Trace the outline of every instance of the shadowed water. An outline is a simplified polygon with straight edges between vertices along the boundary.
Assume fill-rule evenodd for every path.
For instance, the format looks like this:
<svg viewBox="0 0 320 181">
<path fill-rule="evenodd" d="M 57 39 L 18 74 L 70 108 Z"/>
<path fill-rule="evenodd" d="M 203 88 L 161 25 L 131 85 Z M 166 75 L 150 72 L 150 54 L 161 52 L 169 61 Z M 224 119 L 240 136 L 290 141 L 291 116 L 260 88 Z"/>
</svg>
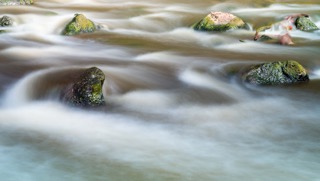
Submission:
<svg viewBox="0 0 320 181">
<path fill-rule="evenodd" d="M 318 59 L 320 40 L 320 31 L 311 32 L 291 31 L 295 46 L 284 46 L 253 41 L 254 29 L 260 26 L 279 21 L 290 14 L 305 13 L 320 27 L 319 2 L 314 0 L 304 1 L 289 0 L 284 3 L 270 0 L 262 1 L 230 1 L 148 0 L 127 1 L 123 0 L 90 0 L 75 1 L 45 0 L 30 6 L 0 6 L 0 16 L 7 15 L 14 19 L 14 26 L 5 28 L 9 32 L 0 35 L 0 178 L 5 181 L 83 181 L 128 180 L 145 181 L 149 180 L 204 181 L 272 181 L 277 180 L 288 181 L 319 181 L 320 159 L 320 109 L 318 105 L 320 98 L 320 63 Z M 289 59 L 298 60 L 308 71 L 311 80 L 307 83 L 287 86 L 253 86 L 241 81 L 241 71 L 253 64 Z M 70 107 L 59 100 L 61 91 L 73 82 L 83 70 L 93 66 L 99 67 L 107 76 L 103 89 L 106 105 L 98 108 L 86 110 Z M 211 11 L 224 11 L 233 13 L 249 23 L 250 29 L 216 34 L 192 31 L 189 27 Z M 83 13 L 102 28 L 97 32 L 70 37 L 60 36 L 61 31 L 75 13 Z M 268 32 L 275 35 L 284 34 L 283 30 L 274 29 Z"/>
</svg>

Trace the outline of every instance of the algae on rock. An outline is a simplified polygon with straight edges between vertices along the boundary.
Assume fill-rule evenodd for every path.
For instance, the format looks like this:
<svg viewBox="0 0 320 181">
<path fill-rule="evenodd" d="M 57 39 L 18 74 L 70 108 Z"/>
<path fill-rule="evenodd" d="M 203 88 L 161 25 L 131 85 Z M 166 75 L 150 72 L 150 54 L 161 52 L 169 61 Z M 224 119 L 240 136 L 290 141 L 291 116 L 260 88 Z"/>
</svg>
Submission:
<svg viewBox="0 0 320 181">
<path fill-rule="evenodd" d="M 32 0 L 20 0 L 20 5 L 29 5 L 34 3 L 34 1 Z"/>
<path fill-rule="evenodd" d="M 3 27 L 8 27 L 13 25 L 13 19 L 8 16 L 4 16 L 0 18 L 0 28 Z M 8 31 L 0 29 L 0 35 L 1 33 L 5 33 Z"/>
<path fill-rule="evenodd" d="M 308 81 L 309 79 L 307 72 L 303 66 L 296 61 L 292 60 L 287 60 L 289 61 L 281 61 L 269 63 L 266 63 L 254 66 L 250 68 L 251 69 L 244 74 L 243 74 L 242 78 L 247 82 L 257 85 L 272 85 L 289 84 Z"/>
<path fill-rule="evenodd" d="M 319 29 L 309 18 L 304 16 L 301 16 L 297 18 L 295 22 L 295 24 L 297 28 L 298 29 L 304 31 L 310 31 L 319 30 Z"/>
<path fill-rule="evenodd" d="M 8 16 L 4 16 L 0 18 L 0 26 L 3 27 L 12 26 L 13 22 L 13 19 Z"/>
<path fill-rule="evenodd" d="M 75 14 L 75 16 L 72 20 L 72 21 L 68 23 L 62 33 L 62 35 L 76 35 L 82 33 L 88 33 L 93 32 L 96 30 L 96 26 L 95 25 L 92 21 L 88 19 L 82 14 Z"/>
<path fill-rule="evenodd" d="M 102 70 L 96 67 L 92 67 L 88 69 L 87 69 L 80 75 L 78 80 L 70 87 L 64 92 L 63 91 L 62 99 L 66 102 L 72 105 L 80 107 L 94 107 L 102 105 L 104 105 L 104 98 L 102 90 L 104 81 L 105 80 L 105 76 Z"/>
<path fill-rule="evenodd" d="M 201 31 L 208 31 L 223 32 L 229 30 L 241 29 L 245 29 L 247 28 L 247 24 L 240 18 L 234 15 L 229 13 L 219 12 L 211 12 L 211 13 L 207 15 L 207 16 L 197 23 L 192 26 L 193 29 Z"/>
</svg>

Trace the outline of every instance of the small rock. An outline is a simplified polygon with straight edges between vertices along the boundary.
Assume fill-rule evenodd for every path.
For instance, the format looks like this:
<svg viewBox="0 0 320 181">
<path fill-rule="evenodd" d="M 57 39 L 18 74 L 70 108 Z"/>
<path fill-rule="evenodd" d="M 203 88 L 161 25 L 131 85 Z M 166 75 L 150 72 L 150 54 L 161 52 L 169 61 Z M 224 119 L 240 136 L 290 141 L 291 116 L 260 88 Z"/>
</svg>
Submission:
<svg viewBox="0 0 320 181">
<path fill-rule="evenodd" d="M 264 42 L 267 41 L 274 39 L 270 37 L 271 36 L 265 35 L 266 34 L 260 35 L 256 34 L 254 38 L 255 42 L 256 41 Z"/>
<path fill-rule="evenodd" d="M 294 41 L 293 43 L 291 36 L 287 33 L 283 35 L 281 35 L 279 36 L 279 40 L 281 45 L 294 45 Z"/>
<path fill-rule="evenodd" d="M 13 19 L 8 16 L 4 16 L 0 18 L 0 27 L 8 27 L 13 25 Z M 0 28 L 0 34 L 5 33 L 7 33 L 7 30 L 1 30 Z"/>
<path fill-rule="evenodd" d="M 96 30 L 96 26 L 95 25 L 91 20 L 87 19 L 84 15 L 80 14 L 75 14 L 75 16 L 72 20 L 72 21 L 68 23 L 62 33 L 62 35 L 76 35 L 82 33 L 90 33 L 95 31 Z"/>
<path fill-rule="evenodd" d="M 64 91 L 63 92 L 61 98 L 62 96 L 63 102 L 64 101 L 72 105 L 80 107 L 93 107 L 100 106 L 105 104 L 102 90 L 105 77 L 103 71 L 96 67 L 92 67 L 92 68 L 87 69 L 79 76 L 78 80 Z"/>
<path fill-rule="evenodd" d="M 297 18 L 295 22 L 295 24 L 297 28 L 298 29 L 302 31 L 312 31 L 319 30 L 319 28 L 309 19 L 310 18 L 305 16 L 301 16 Z"/>
<path fill-rule="evenodd" d="M 212 12 L 209 14 L 199 22 L 193 25 L 192 28 L 196 30 L 203 31 L 208 31 L 223 32 L 229 30 L 241 29 L 245 29 L 247 28 L 247 24 L 241 19 L 233 14 L 221 12 Z"/>
<path fill-rule="evenodd" d="M 5 27 L 12 26 L 13 22 L 13 19 L 8 16 L 4 16 L 0 18 L 0 25 L 1 27 Z"/>
<path fill-rule="evenodd" d="M 242 78 L 247 82 L 257 85 L 271 85 L 290 84 L 300 82 L 305 82 L 309 80 L 309 78 L 307 72 L 303 66 L 296 61 L 292 60 L 288 60 L 290 61 L 281 61 L 269 63 L 266 63 L 254 66 L 250 68 L 250 70 L 243 74 Z"/>
</svg>

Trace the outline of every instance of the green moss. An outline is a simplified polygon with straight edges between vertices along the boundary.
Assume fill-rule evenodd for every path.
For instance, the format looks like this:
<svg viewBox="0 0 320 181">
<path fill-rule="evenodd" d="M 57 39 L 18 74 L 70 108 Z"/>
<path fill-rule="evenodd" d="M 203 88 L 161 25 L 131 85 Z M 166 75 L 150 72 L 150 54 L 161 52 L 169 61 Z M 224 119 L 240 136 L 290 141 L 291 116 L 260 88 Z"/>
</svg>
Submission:
<svg viewBox="0 0 320 181">
<path fill-rule="evenodd" d="M 228 22 L 226 23 L 219 24 L 215 23 L 212 17 L 213 15 L 214 17 L 214 13 L 211 13 L 208 15 L 200 21 L 192 26 L 191 26 L 194 30 L 203 31 L 208 31 L 223 32 L 229 30 L 240 29 L 244 29 L 248 26 L 243 22 L 243 20 L 238 17 L 234 16 L 234 18 Z M 226 13 L 221 13 L 222 14 L 226 14 L 229 16 L 233 16 L 233 15 Z M 221 12 L 217 12 L 219 13 Z"/>
<path fill-rule="evenodd" d="M 32 0 L 20 0 L 20 5 L 30 5 L 34 3 L 34 1 Z"/>
<path fill-rule="evenodd" d="M 79 76 L 79 80 L 78 80 L 72 85 L 72 89 L 68 89 L 67 92 L 64 93 L 63 98 L 66 102 L 72 105 L 82 107 L 94 107 L 102 105 L 105 103 L 104 100 L 102 89 L 105 78 L 105 77 L 104 73 L 100 69 L 96 67 L 92 67 L 92 68 L 87 69 Z"/>
<path fill-rule="evenodd" d="M 289 77 L 294 80 L 298 80 L 303 77 L 306 77 L 307 75 L 307 73 L 304 67 L 296 61 L 292 60 L 290 60 L 283 63 L 283 70 L 284 74 L 288 76 Z"/>
<path fill-rule="evenodd" d="M 306 71 L 303 66 L 298 63 L 297 61 L 289 60 L 290 61 L 266 63 L 254 66 L 250 68 L 250 70 L 243 75 L 243 79 L 248 82 L 252 84 L 261 85 L 269 85 L 290 84 L 300 82 L 308 81 L 309 80 L 308 75 Z"/>
<path fill-rule="evenodd" d="M 300 17 L 298 17 L 295 22 L 295 24 L 297 28 L 298 29 L 304 31 L 310 31 L 319 30 L 319 29 L 308 17 L 302 16 Z"/>
<path fill-rule="evenodd" d="M 4 16 L 0 18 L 0 26 L 3 27 L 12 26 L 13 22 L 13 19 L 8 16 Z"/>
<path fill-rule="evenodd" d="M 68 23 L 62 33 L 62 35 L 68 35 L 68 36 L 72 35 L 76 35 L 82 33 L 88 33 L 93 32 L 96 30 L 96 26 L 95 25 L 91 20 L 87 19 L 84 15 L 80 14 L 76 14 L 72 21 Z"/>
</svg>

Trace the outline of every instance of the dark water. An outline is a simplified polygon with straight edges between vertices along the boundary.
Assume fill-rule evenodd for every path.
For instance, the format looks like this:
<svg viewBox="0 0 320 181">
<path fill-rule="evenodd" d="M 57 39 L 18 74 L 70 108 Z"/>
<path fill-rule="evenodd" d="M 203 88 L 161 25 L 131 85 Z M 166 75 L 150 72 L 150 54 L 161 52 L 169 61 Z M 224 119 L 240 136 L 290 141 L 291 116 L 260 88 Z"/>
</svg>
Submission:
<svg viewBox="0 0 320 181">
<path fill-rule="evenodd" d="M 241 180 L 258 181 L 320 181 L 320 109 L 318 105 L 320 98 L 320 63 L 319 59 L 320 31 L 311 32 L 291 31 L 295 46 L 283 46 L 252 41 L 254 29 L 262 25 L 278 21 L 291 14 L 307 13 L 320 28 L 320 4 L 317 0 L 303 1 L 289 0 L 281 3 L 277 1 L 230 1 L 148 0 L 129 1 L 121 0 L 83 0 L 73 1 L 45 0 L 30 6 L 0 6 L 0 16 L 9 15 L 15 20 L 15 24 L 7 29 L 10 33 L 0 34 L 0 179 L 6 181 L 50 181 L 73 180 L 77 181 L 126 180 L 236 181 Z M 309 72 L 311 81 L 305 84 L 273 87 L 260 87 L 244 84 L 239 78 L 239 72 L 248 65 L 289 59 L 298 60 Z M 104 87 L 106 106 L 95 110 L 82 110 L 69 107 L 59 101 L 59 92 L 67 85 L 84 69 L 95 66 L 103 70 L 107 78 Z M 211 11 L 224 11 L 233 13 L 248 22 L 252 29 L 218 34 L 196 32 L 188 28 Z M 59 34 L 75 13 L 82 13 L 102 27 L 100 31 L 75 37 L 64 37 Z M 279 28 L 268 32 L 275 35 L 286 33 Z"/>
</svg>

